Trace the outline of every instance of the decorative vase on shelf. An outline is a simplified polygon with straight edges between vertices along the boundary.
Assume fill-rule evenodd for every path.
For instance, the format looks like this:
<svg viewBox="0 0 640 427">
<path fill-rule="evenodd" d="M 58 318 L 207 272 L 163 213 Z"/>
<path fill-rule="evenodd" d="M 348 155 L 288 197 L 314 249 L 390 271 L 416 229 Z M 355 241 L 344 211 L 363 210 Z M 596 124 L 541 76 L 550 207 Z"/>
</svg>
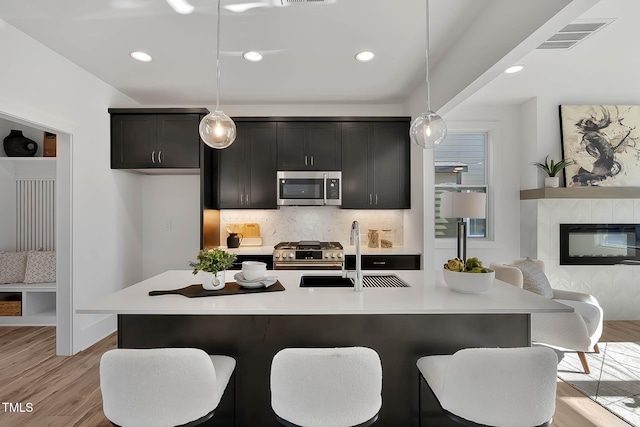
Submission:
<svg viewBox="0 0 640 427">
<path fill-rule="evenodd" d="M 559 177 L 555 176 L 553 177 L 546 177 L 545 180 L 545 187 L 550 188 L 555 188 L 559 187 Z"/>
<path fill-rule="evenodd" d="M 34 141 L 24 136 L 23 135 L 22 131 L 16 130 L 11 130 L 9 135 L 4 138 L 3 145 L 6 156 L 11 157 L 30 157 L 34 156 L 38 148 L 38 144 Z"/>
<path fill-rule="evenodd" d="M 225 288 L 225 271 L 220 271 L 216 273 L 200 271 L 198 274 L 201 280 L 203 288 L 206 290 L 219 290 Z"/>
</svg>

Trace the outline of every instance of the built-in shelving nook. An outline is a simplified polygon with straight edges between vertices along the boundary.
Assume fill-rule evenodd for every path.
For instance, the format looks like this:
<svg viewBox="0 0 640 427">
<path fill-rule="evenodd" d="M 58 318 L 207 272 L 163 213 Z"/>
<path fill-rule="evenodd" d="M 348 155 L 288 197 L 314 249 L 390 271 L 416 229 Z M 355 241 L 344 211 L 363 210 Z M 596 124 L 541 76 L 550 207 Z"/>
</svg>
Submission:
<svg viewBox="0 0 640 427">
<path fill-rule="evenodd" d="M 4 257 L 0 285 L 0 325 L 56 325 L 56 293 L 57 289 L 55 264 L 56 236 L 56 157 L 43 157 L 45 131 L 12 122 L 0 118 L 0 139 L 4 138 L 12 129 L 21 130 L 24 136 L 33 140 L 38 144 L 38 150 L 33 157 L 7 157 L 4 148 L 0 149 L 0 232 L 0 256 Z M 23 268 L 24 274 L 17 279 L 18 271 Z M 16 278 L 14 283 L 10 282 L 12 277 Z M 34 256 L 31 251 L 38 251 Z"/>
</svg>

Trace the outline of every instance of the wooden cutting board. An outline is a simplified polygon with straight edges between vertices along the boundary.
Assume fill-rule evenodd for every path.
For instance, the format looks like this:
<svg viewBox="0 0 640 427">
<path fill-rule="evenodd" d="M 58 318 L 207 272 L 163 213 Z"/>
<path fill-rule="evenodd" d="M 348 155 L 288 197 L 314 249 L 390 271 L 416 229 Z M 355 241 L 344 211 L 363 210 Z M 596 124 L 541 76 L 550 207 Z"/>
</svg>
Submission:
<svg viewBox="0 0 640 427">
<path fill-rule="evenodd" d="M 245 233 L 244 237 L 260 237 L 260 225 L 256 223 L 246 223 L 245 226 Z"/>
<path fill-rule="evenodd" d="M 195 284 L 180 289 L 149 291 L 150 296 L 175 294 L 191 298 L 201 297 L 216 296 L 232 295 L 256 293 L 280 291 L 286 290 L 278 280 L 274 284 L 266 288 L 244 288 L 235 282 L 226 282 L 224 288 L 219 290 L 205 290 L 201 284 Z"/>
</svg>

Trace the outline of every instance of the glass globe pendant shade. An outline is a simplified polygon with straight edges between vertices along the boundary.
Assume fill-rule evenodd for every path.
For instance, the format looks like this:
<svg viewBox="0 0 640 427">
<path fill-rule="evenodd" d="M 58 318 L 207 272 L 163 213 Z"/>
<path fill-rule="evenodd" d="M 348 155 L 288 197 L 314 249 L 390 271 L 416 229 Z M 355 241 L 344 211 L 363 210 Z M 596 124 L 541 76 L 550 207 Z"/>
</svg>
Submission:
<svg viewBox="0 0 640 427">
<path fill-rule="evenodd" d="M 201 121 L 199 127 L 199 132 L 202 139 L 209 147 L 216 149 L 223 149 L 231 145 L 234 141 L 236 137 L 236 126 L 232 119 L 219 110 L 215 110 L 215 111 L 205 116 Z"/>
<path fill-rule="evenodd" d="M 424 149 L 431 149 L 442 142 L 445 138 L 447 133 L 447 128 L 444 120 L 439 115 L 429 109 L 428 111 L 415 118 L 410 127 L 410 138 L 416 145 Z"/>
</svg>

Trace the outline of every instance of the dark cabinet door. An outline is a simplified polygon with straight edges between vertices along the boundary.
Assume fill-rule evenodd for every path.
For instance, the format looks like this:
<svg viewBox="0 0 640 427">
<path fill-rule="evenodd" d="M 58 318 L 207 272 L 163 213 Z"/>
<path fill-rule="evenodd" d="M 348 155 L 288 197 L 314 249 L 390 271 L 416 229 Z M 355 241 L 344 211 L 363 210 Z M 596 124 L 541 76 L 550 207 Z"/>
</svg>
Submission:
<svg viewBox="0 0 640 427">
<path fill-rule="evenodd" d="M 200 119 L 205 113 L 204 109 L 117 109 L 108 109 L 111 116 L 111 168 L 116 169 L 199 168 L 200 146 L 201 142 L 198 129 Z"/>
<path fill-rule="evenodd" d="M 155 166 L 177 168 L 199 168 L 199 143 L 200 145 L 199 126 L 200 116 L 197 114 L 172 114 L 170 115 L 157 115 L 157 122 L 158 129 L 157 136 L 157 157 Z"/>
<path fill-rule="evenodd" d="M 277 124 L 277 169 L 285 171 L 288 170 L 305 170 L 308 166 L 309 160 L 305 145 L 305 124 L 300 122 L 281 122 Z"/>
<path fill-rule="evenodd" d="M 341 122 L 280 122 L 277 126 L 277 159 L 278 170 L 308 170 L 331 171 L 341 169 Z"/>
<path fill-rule="evenodd" d="M 154 153 L 157 129 L 156 122 L 156 116 L 140 114 L 142 115 L 130 114 L 132 115 L 117 115 L 111 117 L 111 169 L 119 169 L 138 168 L 147 167 L 157 160 Z"/>
<path fill-rule="evenodd" d="M 277 208 L 276 147 L 276 123 L 261 122 L 244 123 L 245 137 L 244 135 L 245 153 L 244 163 L 245 167 L 245 200 L 247 207 L 255 209 L 260 208 L 273 209 Z"/>
<path fill-rule="evenodd" d="M 342 129 L 342 208 L 361 209 L 367 209 L 371 207 L 372 196 L 372 192 L 369 188 L 369 171 L 371 162 L 370 159 L 372 155 L 371 148 L 373 144 L 373 123 L 343 123 Z"/>
<path fill-rule="evenodd" d="M 215 150 L 217 155 L 218 163 L 218 198 L 219 204 L 218 208 L 223 209 L 231 209 L 243 207 L 244 197 L 244 189 L 245 185 L 244 181 L 245 135 L 242 124 L 237 123 L 237 128 L 236 139 L 233 144 L 226 148 L 221 150 Z"/>
<path fill-rule="evenodd" d="M 341 157 L 341 131 L 342 123 L 338 122 L 312 122 L 306 124 L 306 142 L 307 169 L 311 170 L 326 171 L 340 171 L 342 166 Z"/>
<path fill-rule="evenodd" d="M 405 209 L 410 208 L 410 186 L 409 131 L 409 122 L 364 122 L 342 123 L 342 159 L 343 195 L 342 208 L 361 209 Z"/>
<path fill-rule="evenodd" d="M 371 178 L 373 182 L 373 207 L 381 209 L 410 209 L 410 169 L 409 146 L 409 131 L 407 123 L 395 122 L 374 123 L 373 154 L 372 159 L 373 165 Z"/>
<path fill-rule="evenodd" d="M 272 122 L 238 122 L 237 127 L 237 137 L 234 143 L 229 147 L 219 151 L 218 155 L 219 167 L 219 209 L 273 209 L 277 208 L 276 195 L 276 123 Z"/>
</svg>

